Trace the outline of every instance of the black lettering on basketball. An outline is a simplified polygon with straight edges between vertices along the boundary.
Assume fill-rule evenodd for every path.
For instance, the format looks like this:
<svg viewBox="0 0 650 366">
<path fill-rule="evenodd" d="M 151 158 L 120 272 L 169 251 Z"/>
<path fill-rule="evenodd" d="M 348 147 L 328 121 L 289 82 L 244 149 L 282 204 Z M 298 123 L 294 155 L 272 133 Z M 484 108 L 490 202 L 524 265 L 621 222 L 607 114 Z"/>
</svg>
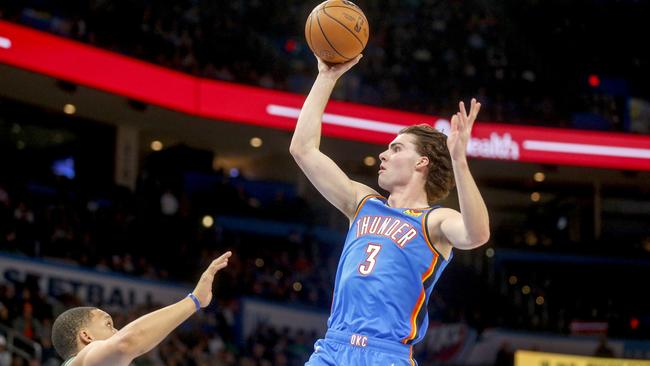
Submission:
<svg viewBox="0 0 650 366">
<path fill-rule="evenodd" d="M 329 59 L 335 56 L 333 52 L 324 49 L 320 51 L 320 55 L 319 56 L 324 59 Z"/>
<path fill-rule="evenodd" d="M 363 17 L 359 16 L 355 25 L 354 29 L 357 33 L 361 31 L 364 24 L 364 20 Z"/>
</svg>

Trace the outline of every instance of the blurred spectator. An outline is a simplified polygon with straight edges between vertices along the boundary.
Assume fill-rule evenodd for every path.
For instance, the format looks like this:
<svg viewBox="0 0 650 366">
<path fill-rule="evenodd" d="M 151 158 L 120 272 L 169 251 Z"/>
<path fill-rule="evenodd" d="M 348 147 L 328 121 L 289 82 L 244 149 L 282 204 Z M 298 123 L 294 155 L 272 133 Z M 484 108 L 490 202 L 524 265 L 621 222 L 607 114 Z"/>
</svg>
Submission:
<svg viewBox="0 0 650 366">
<path fill-rule="evenodd" d="M 22 314 L 14 320 L 13 324 L 13 328 L 19 332 L 23 336 L 29 339 L 36 341 L 41 341 L 43 333 L 43 328 L 40 321 L 33 316 L 33 306 L 29 303 L 24 303 L 22 309 Z"/>
<path fill-rule="evenodd" d="M 12 357 L 11 353 L 7 350 L 7 346 L 6 339 L 3 335 L 0 335 L 0 366 L 11 366 L 12 362 Z"/>
<path fill-rule="evenodd" d="M 0 187 L 0 205 L 4 206 L 2 207 L 4 208 L 8 208 L 10 205 L 10 198 L 7 191 L 5 189 L 1 184 Z"/>
<path fill-rule="evenodd" d="M 496 357 L 495 366 L 514 366 L 514 353 L 509 343 L 507 342 L 503 342 L 500 347 L 497 353 Z"/>
<path fill-rule="evenodd" d="M 174 216 L 178 212 L 179 204 L 178 200 L 171 191 L 171 190 L 167 189 L 162 195 L 160 199 L 161 213 L 165 216 Z"/>
<path fill-rule="evenodd" d="M 602 357 L 611 358 L 615 357 L 613 349 L 608 345 L 607 338 L 606 336 L 601 336 L 599 339 L 599 343 L 597 347 L 594 352 L 594 356 L 598 357 Z"/>
</svg>

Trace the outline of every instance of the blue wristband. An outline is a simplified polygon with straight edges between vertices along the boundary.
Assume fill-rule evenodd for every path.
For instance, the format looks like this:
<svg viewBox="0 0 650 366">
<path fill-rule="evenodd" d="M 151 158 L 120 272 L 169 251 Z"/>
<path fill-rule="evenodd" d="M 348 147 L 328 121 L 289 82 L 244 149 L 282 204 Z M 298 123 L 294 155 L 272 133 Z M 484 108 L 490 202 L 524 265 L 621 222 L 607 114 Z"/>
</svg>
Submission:
<svg viewBox="0 0 650 366">
<path fill-rule="evenodd" d="M 191 298 L 194 303 L 196 307 L 196 311 L 199 311 L 201 309 L 201 305 L 199 301 L 196 296 L 192 293 L 190 293 L 186 296 L 190 298 Z"/>
</svg>

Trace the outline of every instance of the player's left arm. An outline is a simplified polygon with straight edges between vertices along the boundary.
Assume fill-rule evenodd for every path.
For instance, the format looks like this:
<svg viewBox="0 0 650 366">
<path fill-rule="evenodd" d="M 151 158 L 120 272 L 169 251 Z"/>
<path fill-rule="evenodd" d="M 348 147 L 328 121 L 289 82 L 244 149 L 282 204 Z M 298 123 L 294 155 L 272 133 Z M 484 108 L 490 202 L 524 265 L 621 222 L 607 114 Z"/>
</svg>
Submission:
<svg viewBox="0 0 650 366">
<path fill-rule="evenodd" d="M 111 366 L 128 365 L 137 357 L 149 351 L 155 347 L 175 329 L 198 310 L 197 307 L 204 308 L 208 306 L 212 300 L 213 281 L 216 274 L 228 265 L 228 260 L 233 253 L 227 252 L 213 261 L 203 273 L 192 293 L 198 301 L 198 305 L 188 297 L 164 308 L 142 316 L 127 325 L 105 341 L 93 341 L 80 352 L 71 365 L 76 366 Z"/>
<path fill-rule="evenodd" d="M 458 104 L 460 111 L 453 116 L 451 122 L 451 130 L 448 135 L 447 144 L 450 152 L 460 207 L 460 213 L 454 210 L 447 210 L 439 224 L 439 231 L 449 244 L 458 249 L 473 249 L 486 243 L 490 238 L 489 219 L 487 208 L 468 167 L 466 151 L 472 128 L 481 106 L 476 100 L 472 98 L 469 116 L 462 101 Z"/>
</svg>

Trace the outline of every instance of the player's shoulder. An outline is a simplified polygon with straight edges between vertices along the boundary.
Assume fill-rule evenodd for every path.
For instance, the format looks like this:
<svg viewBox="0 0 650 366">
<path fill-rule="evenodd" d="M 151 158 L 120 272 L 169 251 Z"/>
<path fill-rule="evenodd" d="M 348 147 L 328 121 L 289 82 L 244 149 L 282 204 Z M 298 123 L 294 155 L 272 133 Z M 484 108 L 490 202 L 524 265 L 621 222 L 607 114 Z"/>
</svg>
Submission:
<svg viewBox="0 0 650 366">
<path fill-rule="evenodd" d="M 354 185 L 355 199 L 353 208 L 348 215 L 348 217 L 351 221 L 355 219 L 361 209 L 368 200 L 374 198 L 385 199 L 377 191 L 370 187 L 364 184 L 352 180 L 352 184 Z"/>
<path fill-rule="evenodd" d="M 71 362 L 61 366 L 84 366 L 90 364 L 87 362 L 89 358 L 95 358 L 91 356 L 100 352 L 101 352 L 102 348 L 106 348 L 108 344 L 108 340 L 97 340 L 93 341 L 87 345 L 73 358 L 67 361 Z"/>
<path fill-rule="evenodd" d="M 444 219 L 445 218 L 455 216 L 460 214 L 461 213 L 456 210 L 451 208 L 445 207 L 439 205 L 435 205 L 431 207 L 429 215 L 430 218 Z"/>
<path fill-rule="evenodd" d="M 455 217 L 462 217 L 460 213 L 454 209 L 443 207 L 436 207 L 434 206 L 427 216 L 426 223 L 426 229 L 429 235 L 433 240 L 437 251 L 442 254 L 445 259 L 451 258 L 452 245 L 445 237 L 442 233 L 441 225 L 444 220 Z"/>
<path fill-rule="evenodd" d="M 362 183 L 356 181 L 352 181 L 352 182 L 354 189 L 356 199 L 356 203 L 357 205 L 362 201 L 369 196 L 381 196 L 377 191 L 370 187 Z"/>
<path fill-rule="evenodd" d="M 449 218 L 455 217 L 459 217 L 462 215 L 457 210 L 450 208 L 438 206 L 433 206 L 428 215 L 427 216 L 427 227 L 431 234 L 435 234 L 441 223 L 445 220 Z"/>
<path fill-rule="evenodd" d="M 85 364 L 85 360 L 88 354 L 92 352 L 96 348 L 101 346 L 102 341 L 93 341 L 87 345 L 75 356 L 70 359 L 66 360 L 66 362 L 61 366 L 82 366 Z"/>
</svg>

